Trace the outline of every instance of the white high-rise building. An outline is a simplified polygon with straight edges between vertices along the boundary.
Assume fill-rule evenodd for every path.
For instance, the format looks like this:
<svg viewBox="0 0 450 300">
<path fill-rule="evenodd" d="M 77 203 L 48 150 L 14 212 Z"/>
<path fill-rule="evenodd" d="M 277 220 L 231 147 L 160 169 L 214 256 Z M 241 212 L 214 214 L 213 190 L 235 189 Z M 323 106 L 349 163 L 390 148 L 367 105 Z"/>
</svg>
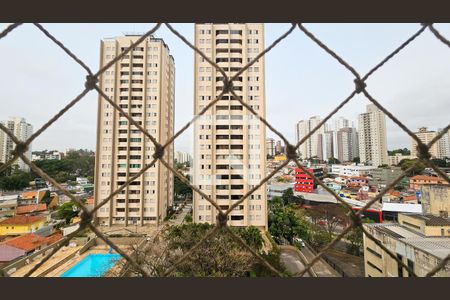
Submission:
<svg viewBox="0 0 450 300">
<path fill-rule="evenodd" d="M 110 99 L 123 109 L 162 145 L 174 134 L 174 79 L 175 73 L 174 58 L 169 54 L 169 49 L 162 39 L 148 37 L 129 52 L 119 61 L 103 73 L 99 79 L 100 87 Z M 98 108 L 96 161 L 95 174 L 95 204 L 99 203 L 153 160 L 155 148 L 151 140 L 103 98 L 99 97 Z M 96 221 L 101 225 L 133 225 L 158 224 L 165 218 L 168 206 L 173 204 L 173 174 L 158 159 L 156 163 L 96 212 Z M 142 36 L 136 35 L 128 35 L 101 40 L 100 65 L 103 67 Z M 173 143 L 165 149 L 163 158 L 168 164 L 173 165 Z"/>
<path fill-rule="evenodd" d="M 322 134 L 323 158 L 324 160 L 328 160 L 330 158 L 334 157 L 334 151 L 335 145 L 333 139 L 334 132 L 332 131 L 326 131 Z"/>
<path fill-rule="evenodd" d="M 222 210 L 226 210 L 260 182 L 266 176 L 266 137 L 265 126 L 231 94 L 227 93 L 199 119 L 194 126 L 194 184 L 218 203 Z M 264 24 L 234 23 L 203 23 L 195 25 L 195 45 L 231 77 L 264 50 Z M 265 117 L 265 60 L 264 55 L 233 82 L 233 90 L 260 115 Z M 194 110 L 196 115 L 223 91 L 223 75 L 200 56 L 195 54 L 195 67 Z M 266 188 L 264 184 L 232 211 L 228 217 L 228 224 L 232 226 L 255 226 L 267 229 L 267 205 Z M 215 223 L 218 212 L 211 204 L 197 193 L 194 193 L 193 212 L 194 223 Z"/>
<path fill-rule="evenodd" d="M 183 163 L 190 162 L 192 161 L 192 157 L 189 153 L 181 151 L 176 151 L 175 154 L 175 158 L 178 163 Z"/>
<path fill-rule="evenodd" d="M 0 121 L 6 127 L 21 141 L 26 141 L 33 133 L 33 126 L 26 122 L 24 118 L 16 117 L 7 119 L 6 121 Z M 0 131 L 0 162 L 5 163 L 10 160 L 14 156 L 10 153 L 15 149 L 16 145 L 8 135 L 1 130 Z M 30 169 L 28 165 L 26 164 L 19 158 L 12 166 L 18 166 L 20 170 L 28 172 Z M 25 155 L 30 161 L 32 158 L 32 145 L 30 144 L 27 151 Z"/>
<path fill-rule="evenodd" d="M 359 114 L 359 149 L 361 162 L 376 167 L 384 164 L 388 164 L 387 151 L 386 122 L 386 115 L 373 104 L 369 104 L 366 109 L 366 113 Z"/>
<path fill-rule="evenodd" d="M 340 117 L 333 119 L 331 122 L 330 130 L 333 131 L 333 146 L 334 144 L 333 153 L 334 158 L 338 158 L 339 155 L 338 150 L 338 143 L 337 134 L 339 130 L 343 128 L 350 127 L 350 123 L 348 119 L 346 119 L 344 117 Z"/>
<path fill-rule="evenodd" d="M 322 136 L 325 132 L 325 126 L 323 125 L 316 131 L 298 148 L 299 154 L 302 159 L 306 159 L 314 157 L 318 157 L 320 159 L 324 159 L 323 146 L 323 138 Z M 318 116 L 314 116 L 307 120 L 303 120 L 299 121 L 296 125 L 296 141 L 297 143 L 317 126 L 318 126 L 322 119 Z"/>
</svg>

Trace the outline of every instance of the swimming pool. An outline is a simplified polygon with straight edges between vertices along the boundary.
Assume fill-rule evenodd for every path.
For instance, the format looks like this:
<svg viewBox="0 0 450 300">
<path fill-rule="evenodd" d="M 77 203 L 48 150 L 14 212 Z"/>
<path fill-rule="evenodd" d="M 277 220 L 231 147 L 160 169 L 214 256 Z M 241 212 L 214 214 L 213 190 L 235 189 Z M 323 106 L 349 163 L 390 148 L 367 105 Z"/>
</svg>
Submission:
<svg viewBox="0 0 450 300">
<path fill-rule="evenodd" d="M 89 254 L 83 259 L 71 268 L 62 274 L 60 277 L 101 277 L 122 257 L 118 254 Z"/>
</svg>

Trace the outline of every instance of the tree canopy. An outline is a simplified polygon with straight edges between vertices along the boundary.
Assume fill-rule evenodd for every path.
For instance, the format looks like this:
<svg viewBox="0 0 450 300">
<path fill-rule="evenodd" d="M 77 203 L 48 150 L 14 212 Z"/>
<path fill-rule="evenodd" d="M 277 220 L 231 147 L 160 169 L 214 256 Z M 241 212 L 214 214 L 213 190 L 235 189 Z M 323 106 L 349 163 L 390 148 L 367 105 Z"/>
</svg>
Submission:
<svg viewBox="0 0 450 300">
<path fill-rule="evenodd" d="M 400 147 L 399 149 L 389 150 L 388 151 L 388 155 L 391 156 L 395 155 L 395 154 L 399 153 L 403 155 L 410 155 L 411 153 L 411 151 L 409 149 L 405 148 L 401 149 Z"/>
</svg>

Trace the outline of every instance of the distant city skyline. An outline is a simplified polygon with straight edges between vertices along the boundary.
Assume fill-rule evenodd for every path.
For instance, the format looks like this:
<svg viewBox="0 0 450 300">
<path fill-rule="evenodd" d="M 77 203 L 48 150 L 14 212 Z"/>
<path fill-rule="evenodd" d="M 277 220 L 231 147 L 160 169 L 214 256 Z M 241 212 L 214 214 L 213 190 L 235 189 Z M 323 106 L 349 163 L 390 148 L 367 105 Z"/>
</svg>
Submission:
<svg viewBox="0 0 450 300">
<path fill-rule="evenodd" d="M 84 89 L 85 74 L 83 69 L 31 24 L 24 24 L 0 41 L 2 70 L 9 70 L 0 73 L 2 108 L 0 112 L 0 119 L 18 116 L 24 118 L 37 130 Z M 352 92 L 354 86 L 352 74 L 297 29 L 266 55 L 266 119 L 294 144 L 295 140 L 294 128 L 297 121 L 318 115 L 322 119 Z M 433 129 L 444 128 L 448 122 L 448 101 L 450 97 L 450 61 L 441 59 L 447 55 L 449 50 L 430 33 L 426 31 L 377 71 L 367 81 L 367 90 L 385 107 L 401 120 L 414 132 L 424 126 Z M 419 29 L 420 24 L 304 24 L 307 28 L 363 75 Z M 96 149 L 97 92 L 92 91 L 33 142 L 33 150 L 79 148 Z M 120 35 L 124 32 L 145 32 L 155 24 L 42 24 L 93 70 L 97 71 L 99 64 L 98 48 L 101 39 Z M 193 75 L 194 53 L 163 25 L 155 34 L 166 42 L 175 60 L 175 132 L 193 117 L 194 80 Z M 407 134 L 387 118 L 386 125 L 388 149 L 410 148 L 411 142 Z M 365 97 L 359 94 L 334 115 L 354 121 L 369 102 Z M 289 28 L 291 24 L 265 24 L 265 41 L 266 47 Z M 192 128 L 175 140 L 175 149 L 192 153 Z M 194 24 L 174 24 L 175 28 L 193 42 Z M 450 24 L 436 24 L 443 35 L 450 35 Z M 279 138 L 267 129 L 267 137 Z M 8 25 L 3 23 L 0 31 Z"/>
</svg>

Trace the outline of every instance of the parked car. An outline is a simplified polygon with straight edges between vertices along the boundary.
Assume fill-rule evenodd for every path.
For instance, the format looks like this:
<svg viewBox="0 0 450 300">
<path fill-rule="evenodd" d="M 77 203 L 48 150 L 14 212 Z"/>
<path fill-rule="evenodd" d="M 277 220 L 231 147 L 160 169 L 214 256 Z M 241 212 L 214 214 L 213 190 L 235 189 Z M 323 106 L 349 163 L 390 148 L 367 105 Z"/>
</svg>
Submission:
<svg viewBox="0 0 450 300">
<path fill-rule="evenodd" d="M 300 244 L 302 248 L 305 247 L 305 243 L 304 242 L 301 238 L 295 237 L 294 236 L 293 241 Z"/>
</svg>

